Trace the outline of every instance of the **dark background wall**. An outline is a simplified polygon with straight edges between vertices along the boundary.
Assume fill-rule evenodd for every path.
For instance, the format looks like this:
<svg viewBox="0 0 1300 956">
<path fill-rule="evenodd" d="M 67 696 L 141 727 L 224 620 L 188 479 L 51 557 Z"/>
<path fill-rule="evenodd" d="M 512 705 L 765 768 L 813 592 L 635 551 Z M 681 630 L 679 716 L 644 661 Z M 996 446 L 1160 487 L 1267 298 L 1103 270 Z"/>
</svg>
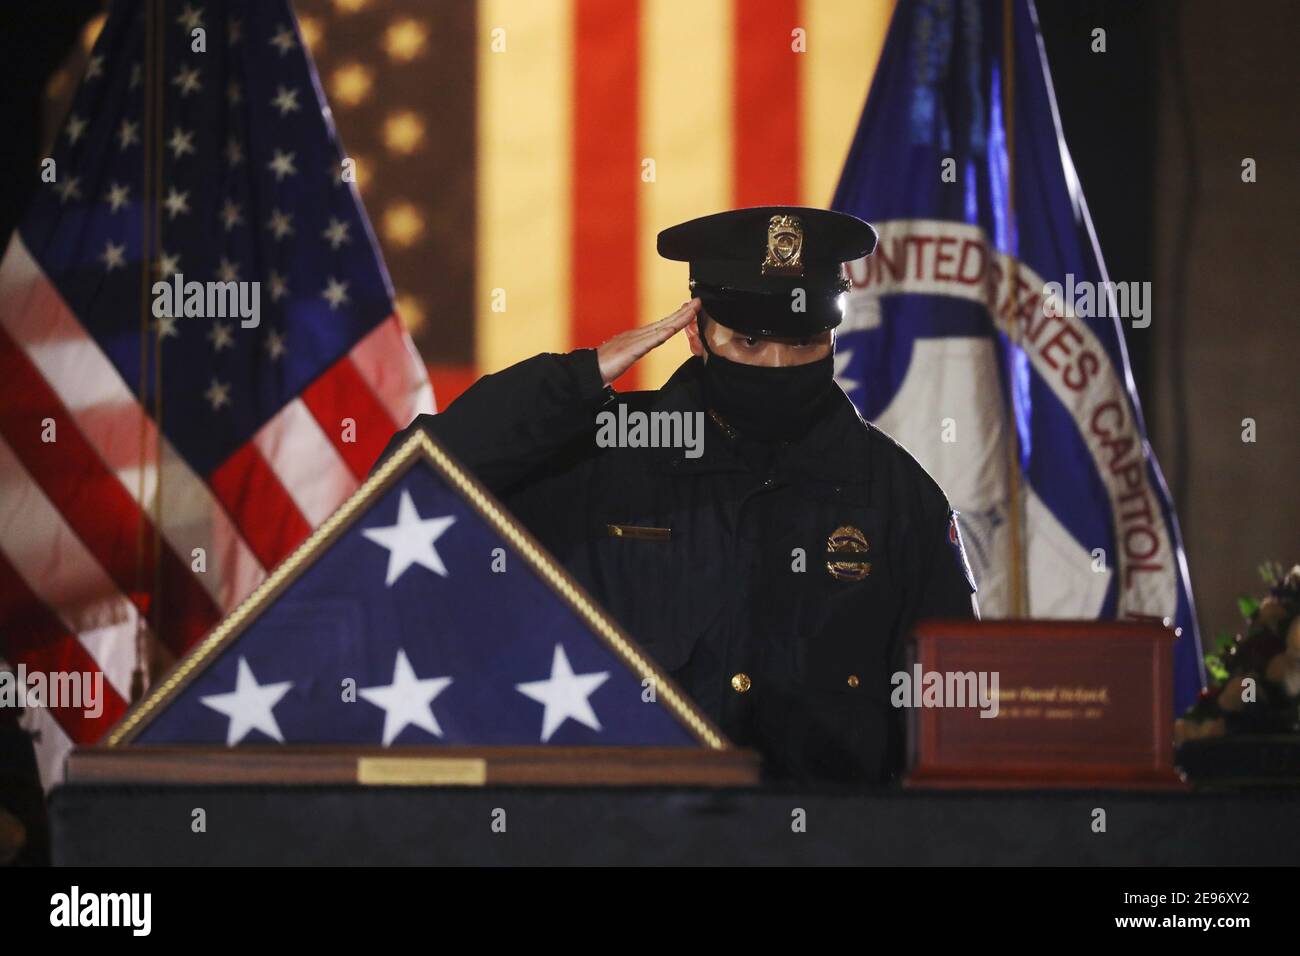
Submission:
<svg viewBox="0 0 1300 956">
<path fill-rule="evenodd" d="M 83 26 L 104 5 L 98 0 L 61 0 L 57 3 L 29 3 L 12 0 L 0 7 L 0 92 L 0 129 L 4 130 L 4 148 L 0 150 L 0 238 L 6 243 L 32 193 L 42 140 L 46 88 L 49 78 L 72 49 Z"/>
<path fill-rule="evenodd" d="M 1255 566 L 1268 558 L 1289 565 L 1300 560 L 1300 380 L 1296 368 L 1298 270 L 1296 225 L 1300 218 L 1300 127 L 1296 113 L 1300 74 L 1294 43 L 1300 34 L 1300 5 L 1284 0 L 1257 0 L 1229 4 L 1212 0 L 1185 0 L 1167 5 L 1160 33 L 1156 165 L 1153 219 L 1155 308 L 1150 383 L 1153 443 L 1182 504 L 1181 514 L 1203 629 L 1210 634 L 1238 627 L 1232 597 L 1261 590 Z M 1257 161 L 1258 182 L 1242 182 L 1242 161 L 1249 156 Z M 1243 418 L 1256 421 L 1257 441 L 1242 442 Z"/>
<path fill-rule="evenodd" d="M 1260 562 L 1300 562 L 1300 389 L 1293 356 L 1300 325 L 1294 310 L 1298 291 L 1296 223 L 1300 216 L 1300 128 L 1295 113 L 1300 74 L 1293 43 L 1300 34 L 1300 6 L 1287 0 L 1128 2 L 1096 0 L 1039 0 L 1038 9 L 1068 143 L 1076 163 L 1112 279 L 1152 281 L 1153 323 L 1146 330 L 1127 329 L 1126 338 L 1154 449 L 1177 503 L 1204 637 L 1238 628 L 1234 596 L 1261 592 Z M 1107 30 L 1107 53 L 1090 52 L 1092 28 Z M 1242 160 L 1257 161 L 1258 182 L 1242 183 Z M 1257 441 L 1242 442 L 1243 419 L 1255 420 Z"/>
<path fill-rule="evenodd" d="M 1156 164 L 1157 56 L 1159 45 L 1159 11 L 1157 3 L 1118 0 L 1039 0 L 1037 7 L 1066 139 L 1082 183 L 1112 281 L 1143 281 L 1152 279 L 1153 225 L 1153 185 Z M 1129 330 L 1127 342 L 1140 396 L 1148 405 L 1152 330 Z M 1093 29 L 1105 29 L 1106 53 L 1093 53 Z"/>
<path fill-rule="evenodd" d="M 1038 9 L 1064 125 L 1112 279 L 1152 281 L 1153 323 L 1146 330 L 1127 329 L 1126 339 L 1153 446 L 1178 507 L 1204 638 L 1238 628 L 1234 597 L 1262 591 L 1257 565 L 1266 561 L 1300 562 L 1300 385 L 1292 355 L 1300 324 L 1294 313 L 1297 291 L 1295 224 L 1300 217 L 1300 128 L 1295 113 L 1300 74 L 1293 43 L 1300 32 L 1300 6 L 1287 0 L 1169 0 L 1039 0 Z M 1258 182 L 1242 183 L 1242 160 L 1250 156 L 1258 162 Z M 1107 30 L 1107 53 L 1091 52 L 1092 28 Z M 1242 442 L 1243 418 L 1256 422 L 1257 442 Z"/>
</svg>

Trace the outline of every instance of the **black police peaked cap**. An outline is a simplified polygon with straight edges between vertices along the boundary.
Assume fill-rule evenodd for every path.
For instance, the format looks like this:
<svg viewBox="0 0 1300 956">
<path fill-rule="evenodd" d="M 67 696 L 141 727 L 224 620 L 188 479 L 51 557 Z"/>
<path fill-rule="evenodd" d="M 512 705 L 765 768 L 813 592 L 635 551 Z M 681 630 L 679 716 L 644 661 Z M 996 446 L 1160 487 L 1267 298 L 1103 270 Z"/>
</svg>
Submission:
<svg viewBox="0 0 1300 956">
<path fill-rule="evenodd" d="M 873 253 L 878 236 L 871 225 L 852 215 L 818 208 L 789 206 L 760 206 L 727 211 L 687 221 L 659 232 L 656 249 L 663 258 L 689 262 L 691 291 L 702 300 L 706 314 L 721 324 L 748 335 L 801 338 L 838 326 L 843 318 L 842 296 L 848 287 L 842 265 Z"/>
</svg>

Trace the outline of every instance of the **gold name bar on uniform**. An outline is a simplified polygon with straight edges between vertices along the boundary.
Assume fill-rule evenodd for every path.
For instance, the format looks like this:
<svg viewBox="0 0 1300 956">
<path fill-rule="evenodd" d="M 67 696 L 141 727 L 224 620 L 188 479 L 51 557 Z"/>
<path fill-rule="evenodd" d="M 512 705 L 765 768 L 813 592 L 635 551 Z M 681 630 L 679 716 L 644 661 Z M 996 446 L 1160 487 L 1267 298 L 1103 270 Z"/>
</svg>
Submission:
<svg viewBox="0 0 1300 956">
<path fill-rule="evenodd" d="M 651 540 L 669 540 L 671 535 L 671 528 L 611 524 L 607 524 L 607 529 L 610 536 L 617 537 Z"/>
</svg>

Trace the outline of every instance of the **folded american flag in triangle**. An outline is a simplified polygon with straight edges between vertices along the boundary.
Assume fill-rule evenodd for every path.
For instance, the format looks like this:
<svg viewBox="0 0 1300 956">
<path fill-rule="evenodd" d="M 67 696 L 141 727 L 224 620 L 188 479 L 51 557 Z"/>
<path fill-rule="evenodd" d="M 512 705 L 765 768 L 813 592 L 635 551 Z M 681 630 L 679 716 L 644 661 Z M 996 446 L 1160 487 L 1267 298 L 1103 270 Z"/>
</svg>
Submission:
<svg viewBox="0 0 1300 956">
<path fill-rule="evenodd" d="M 416 434 L 122 721 L 107 738 L 110 745 L 225 745 L 334 744 L 401 746 L 469 745 L 639 746 L 723 748 L 721 734 L 483 488 L 426 435 Z"/>
</svg>

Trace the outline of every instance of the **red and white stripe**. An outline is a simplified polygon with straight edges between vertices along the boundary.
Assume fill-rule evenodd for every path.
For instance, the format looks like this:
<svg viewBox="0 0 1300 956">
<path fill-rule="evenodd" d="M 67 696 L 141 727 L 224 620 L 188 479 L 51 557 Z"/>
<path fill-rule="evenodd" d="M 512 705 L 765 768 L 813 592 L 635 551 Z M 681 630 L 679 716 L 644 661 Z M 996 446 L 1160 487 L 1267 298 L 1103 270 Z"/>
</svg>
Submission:
<svg viewBox="0 0 1300 956">
<path fill-rule="evenodd" d="M 41 726 L 40 761 L 48 785 L 66 747 L 93 743 L 124 711 L 135 661 L 138 618 L 147 608 L 146 592 L 155 575 L 150 546 L 139 566 L 139 536 L 151 544 L 161 471 L 161 631 L 151 653 L 163 661 L 181 654 L 254 589 L 264 576 L 355 490 L 393 432 L 432 407 L 432 395 L 423 366 L 395 316 L 384 322 L 267 422 L 260 431 L 205 480 L 162 438 L 130 389 L 15 233 L 0 265 L 0 373 L 7 395 L 0 417 L 0 656 L 33 669 L 102 671 L 109 702 L 101 719 L 88 721 L 79 713 L 52 710 L 30 715 L 30 726 Z M 205 552 L 206 571 L 191 571 L 198 548 Z M 54 421 L 56 441 L 43 441 L 46 420 Z"/>
</svg>

